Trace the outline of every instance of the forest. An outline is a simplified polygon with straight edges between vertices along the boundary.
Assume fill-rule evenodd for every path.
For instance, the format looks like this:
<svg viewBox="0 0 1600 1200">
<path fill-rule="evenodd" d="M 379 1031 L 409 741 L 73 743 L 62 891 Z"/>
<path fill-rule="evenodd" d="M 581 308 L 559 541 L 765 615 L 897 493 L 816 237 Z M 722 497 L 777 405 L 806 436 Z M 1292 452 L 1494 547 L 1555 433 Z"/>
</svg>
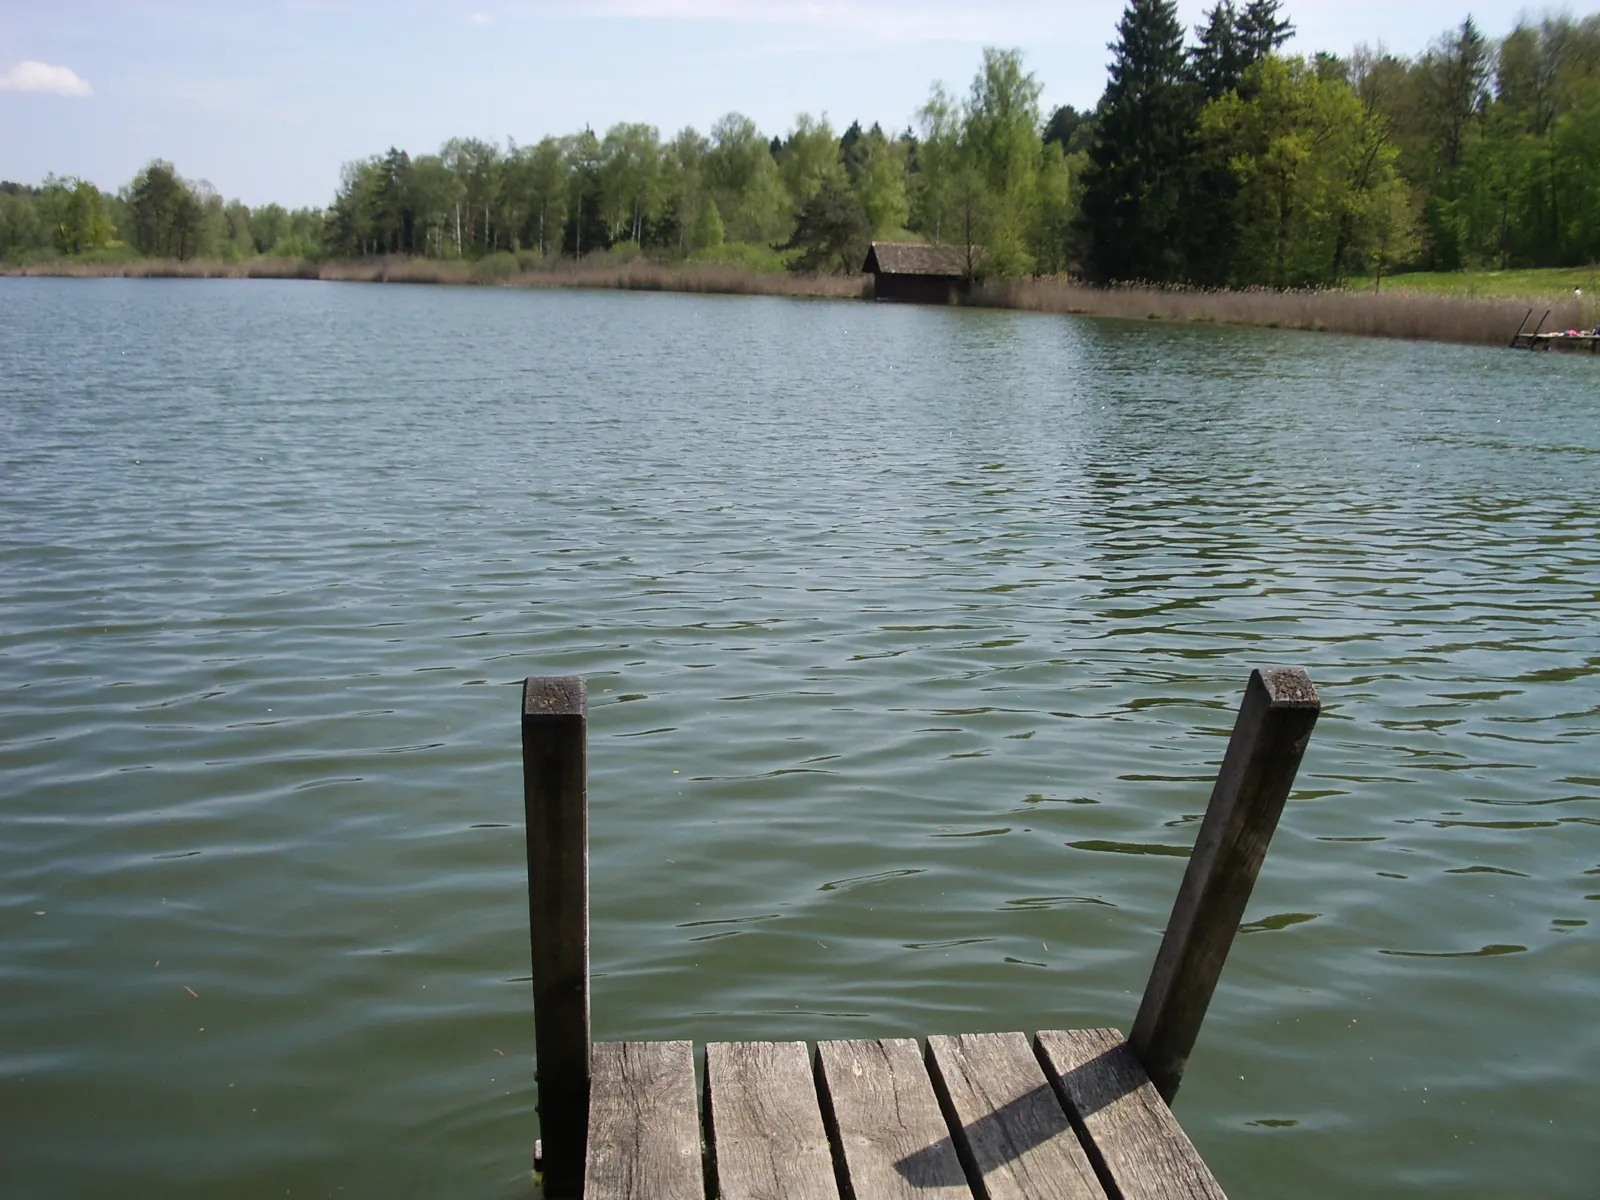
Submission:
<svg viewBox="0 0 1600 1200">
<path fill-rule="evenodd" d="M 346 165 L 327 209 L 250 208 L 156 160 L 113 194 L 86 180 L 51 176 L 37 186 L 0 182 L 0 261 L 242 258 L 350 259 L 395 256 L 450 260 L 511 256 L 522 266 L 598 253 L 815 273 L 856 273 L 871 239 L 931 241 L 965 247 L 973 275 L 999 279 L 1071 275 L 1088 280 L 1286 288 L 1338 286 L 1400 270 L 1569 266 L 1600 261 L 1600 16 L 1527 18 L 1499 39 L 1467 19 L 1410 59 L 1362 45 L 1348 55 L 1283 53 L 1293 28 L 1278 0 L 1220 0 L 1187 32 L 1172 0 L 1130 0 L 1115 33 L 1105 91 L 1094 109 L 1041 111 L 1042 86 L 1017 51 L 988 48 L 964 97 L 935 84 L 910 125 L 897 132 L 855 121 L 839 132 L 826 118 L 800 114 L 785 133 L 773 136 L 739 113 L 664 138 L 655 125 L 628 123 L 520 144 L 461 138 L 417 156 L 397 148 Z"/>
</svg>

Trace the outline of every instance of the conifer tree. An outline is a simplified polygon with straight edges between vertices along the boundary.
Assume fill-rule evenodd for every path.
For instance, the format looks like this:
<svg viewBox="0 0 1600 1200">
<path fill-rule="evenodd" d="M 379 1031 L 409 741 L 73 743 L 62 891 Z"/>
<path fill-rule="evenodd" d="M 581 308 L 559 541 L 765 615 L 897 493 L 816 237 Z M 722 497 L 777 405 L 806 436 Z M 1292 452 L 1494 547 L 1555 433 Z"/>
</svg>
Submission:
<svg viewBox="0 0 1600 1200">
<path fill-rule="evenodd" d="M 1091 165 L 1084 185 L 1083 216 L 1089 272 L 1099 279 L 1171 280 L 1181 275 L 1181 204 L 1187 142 L 1196 116 L 1196 89 L 1189 83 L 1183 37 L 1175 0 L 1130 0 L 1119 24 L 1107 86 L 1099 106 L 1097 137 L 1090 151 Z"/>
<path fill-rule="evenodd" d="M 1206 15 L 1206 24 L 1196 27 L 1197 44 L 1191 53 L 1192 69 L 1206 101 L 1215 100 L 1237 87 L 1247 64 L 1239 33 L 1239 17 L 1231 0 L 1220 0 Z"/>
<path fill-rule="evenodd" d="M 1193 73 L 1207 101 L 1216 100 L 1230 91 L 1239 90 L 1250 67 L 1278 49 L 1293 33 L 1293 25 L 1279 16 L 1280 0 L 1248 0 L 1242 10 L 1236 9 L 1233 0 L 1219 0 L 1207 14 L 1205 24 L 1195 28 L 1197 44 L 1190 54 Z"/>
<path fill-rule="evenodd" d="M 1274 52 L 1294 34 L 1294 26 L 1286 19 L 1281 19 L 1279 13 L 1281 6 L 1280 0 L 1249 0 L 1238 16 L 1236 26 L 1237 38 L 1245 58 L 1243 70 Z"/>
</svg>

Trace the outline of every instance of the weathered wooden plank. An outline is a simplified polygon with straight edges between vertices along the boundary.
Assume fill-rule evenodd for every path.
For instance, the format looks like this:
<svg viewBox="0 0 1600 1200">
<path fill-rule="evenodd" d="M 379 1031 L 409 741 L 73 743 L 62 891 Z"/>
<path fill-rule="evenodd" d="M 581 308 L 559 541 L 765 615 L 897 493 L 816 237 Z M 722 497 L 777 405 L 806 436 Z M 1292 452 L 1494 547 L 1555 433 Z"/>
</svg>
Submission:
<svg viewBox="0 0 1600 1200">
<path fill-rule="evenodd" d="M 586 686 L 579 677 L 527 678 L 523 693 L 522 740 L 536 1051 L 545 1194 L 551 1198 L 579 1196 L 583 1180 L 589 1095 L 590 1046 L 586 778 Z"/>
<path fill-rule="evenodd" d="M 722 1200 L 837 1200 L 839 1193 L 806 1045 L 802 1042 L 777 1043 L 715 1043 L 707 1045 L 705 1118 L 715 1193 Z"/>
<path fill-rule="evenodd" d="M 929 1069 L 973 1191 L 982 1200 L 1103 1200 L 1105 1194 L 1060 1102 L 1023 1033 L 930 1036 L 927 1053 Z"/>
<path fill-rule="evenodd" d="M 1123 1200 L 1226 1200 L 1223 1191 L 1117 1030 L 1040 1031 L 1036 1040 L 1040 1060 L 1081 1135 L 1092 1162 L 1111 1194 Z"/>
<path fill-rule="evenodd" d="M 1321 702 L 1308 675 L 1298 668 L 1263 668 L 1251 674 L 1222 765 L 1128 1042 L 1164 1100 L 1172 1102 L 1319 712 Z"/>
<path fill-rule="evenodd" d="M 847 1193 L 859 1200 L 970 1200 L 971 1192 L 916 1040 L 888 1039 L 877 1041 L 837 1041 L 817 1045 L 817 1068 L 824 1118 L 842 1161 Z"/>
<path fill-rule="evenodd" d="M 584 1189 L 584 1200 L 704 1200 L 699 1117 L 696 1095 L 693 1045 L 686 1041 L 594 1044 L 591 1055 L 591 1084 Z"/>
</svg>

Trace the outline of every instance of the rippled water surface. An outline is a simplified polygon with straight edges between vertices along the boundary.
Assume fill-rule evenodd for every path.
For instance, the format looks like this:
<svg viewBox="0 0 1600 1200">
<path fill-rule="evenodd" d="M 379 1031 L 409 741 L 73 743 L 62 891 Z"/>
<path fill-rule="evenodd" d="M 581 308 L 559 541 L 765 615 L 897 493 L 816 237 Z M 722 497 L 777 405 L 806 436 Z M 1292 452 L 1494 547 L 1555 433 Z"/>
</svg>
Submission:
<svg viewBox="0 0 1600 1200">
<path fill-rule="evenodd" d="M 536 1122 L 517 712 L 524 675 L 583 673 L 591 689 L 594 1023 L 598 1038 L 848 1037 L 1130 1023 L 1251 665 L 1306 665 L 1326 706 L 1176 1107 L 1233 1196 L 1593 1196 L 1600 1171 L 1594 1080 L 1600 1076 L 1600 720 L 1600 369 L 1589 359 L 1335 338 L 843 303 L 320 284 L 0 279 L 0 762 L 0 1196 L 524 1196 Z"/>
</svg>

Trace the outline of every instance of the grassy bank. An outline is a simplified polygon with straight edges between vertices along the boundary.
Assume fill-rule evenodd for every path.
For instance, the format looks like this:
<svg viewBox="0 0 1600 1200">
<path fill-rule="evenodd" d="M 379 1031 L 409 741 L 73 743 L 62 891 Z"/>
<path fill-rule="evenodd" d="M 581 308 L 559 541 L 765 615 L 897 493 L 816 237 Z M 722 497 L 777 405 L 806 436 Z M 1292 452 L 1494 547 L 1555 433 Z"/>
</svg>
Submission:
<svg viewBox="0 0 1600 1200">
<path fill-rule="evenodd" d="M 1568 294 L 1560 300 L 1533 300 L 1430 294 L 1413 291 L 1365 291 L 1329 290 L 1280 292 L 1269 290 L 1214 291 L 1127 285 L 1104 290 L 1064 280 L 994 282 L 974 288 L 973 305 L 1056 313 L 1184 322 L 1195 322 L 1335 332 L 1354 335 L 1505 346 L 1531 307 L 1552 308 L 1545 329 L 1593 326 L 1599 307 L 1588 294 L 1581 301 Z"/>
<path fill-rule="evenodd" d="M 1531 308 L 1535 319 L 1549 307 L 1544 329 L 1591 328 L 1600 320 L 1600 284 L 1568 283 L 1583 273 L 1540 271 L 1395 276 L 1379 293 L 1364 289 L 1277 292 L 1270 290 L 1212 291 L 1142 286 L 1096 288 L 1069 280 L 996 281 L 976 286 L 971 299 L 975 306 L 1079 315 L 1326 331 L 1355 335 L 1503 346 Z M 7 274 L 82 277 L 308 279 L 333 281 L 628 290 L 858 299 L 872 295 L 866 276 L 810 276 L 718 263 L 659 264 L 646 259 L 597 256 L 579 262 L 563 259 L 535 263 L 504 253 L 472 262 L 390 258 L 350 262 L 262 258 L 232 262 L 135 259 L 121 262 L 55 261 L 1 269 Z M 1584 297 L 1574 297 L 1572 287 L 1584 287 Z"/>
<path fill-rule="evenodd" d="M 1575 289 L 1581 288 L 1586 296 L 1600 294 L 1600 266 L 1512 270 L 1481 270 L 1450 272 L 1413 272 L 1386 277 L 1380 289 L 1474 298 L 1543 300 L 1550 301 L 1571 299 Z"/>
</svg>

